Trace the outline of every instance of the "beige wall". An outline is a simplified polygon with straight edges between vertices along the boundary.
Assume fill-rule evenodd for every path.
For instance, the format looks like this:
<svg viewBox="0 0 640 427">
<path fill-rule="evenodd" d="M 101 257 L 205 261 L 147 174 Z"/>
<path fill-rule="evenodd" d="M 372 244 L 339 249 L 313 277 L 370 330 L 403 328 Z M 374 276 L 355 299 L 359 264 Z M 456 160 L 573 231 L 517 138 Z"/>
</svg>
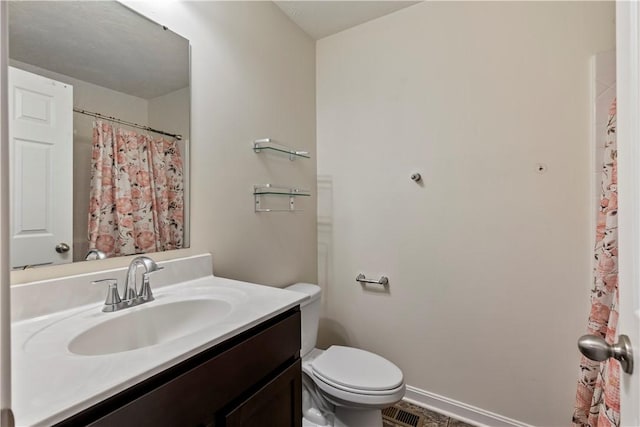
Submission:
<svg viewBox="0 0 640 427">
<path fill-rule="evenodd" d="M 129 6 L 166 26 L 190 40 L 192 47 L 191 208 L 191 249 L 176 254 L 207 252 L 213 253 L 214 273 L 221 276 L 275 285 L 283 285 L 298 281 L 317 281 L 315 175 L 315 43 L 296 26 L 271 2 L 124 2 Z M 253 207 L 253 185 L 268 182 L 310 188 L 315 196 L 308 201 L 306 211 L 299 214 L 282 213 L 256 214 Z M 314 159 L 291 162 L 284 158 L 254 154 L 251 147 L 253 139 L 271 137 L 301 150 L 311 151 Z M 14 273 L 12 283 L 66 274 L 90 268 L 80 264 Z M 123 265 L 129 260 L 124 258 L 114 262 Z"/>
<path fill-rule="evenodd" d="M 174 91 L 159 97 L 153 98 L 148 100 L 148 125 L 157 129 L 161 129 L 171 133 L 181 134 L 184 140 L 188 140 L 190 127 L 189 119 L 189 115 L 185 115 L 183 111 L 189 111 L 190 105 L 190 87 L 185 88 Z"/>
<path fill-rule="evenodd" d="M 10 316 L 10 291 L 7 285 L 9 281 L 10 261 L 8 252 L 10 239 L 8 218 L 10 210 L 8 206 L 9 197 L 8 172 L 9 143 L 7 122 L 8 124 L 8 90 L 7 86 L 8 68 L 8 3 L 0 3 L 0 216 L 3 220 L 0 224 L 0 284 L 0 334 L 0 411 L 1 423 L 6 423 L 7 417 L 11 415 L 11 349 Z"/>
<path fill-rule="evenodd" d="M 133 7 L 191 41 L 192 57 L 191 201 L 191 246 L 194 251 L 204 251 L 213 253 L 214 273 L 221 276 L 281 286 L 299 280 L 315 281 L 317 275 L 315 197 L 315 43 L 296 26 L 271 2 L 181 2 L 162 4 L 131 2 Z M 314 189 L 314 196 L 306 211 L 300 214 L 280 213 L 254 213 L 252 192 L 253 185 L 266 182 L 304 187 Z M 254 153 L 251 148 L 253 139 L 271 137 L 293 147 L 313 152 L 313 159 L 291 161 L 282 157 L 273 157 Z"/>
<path fill-rule="evenodd" d="M 575 339 L 586 330 L 593 232 L 590 228 L 590 55 L 614 47 L 614 4 L 590 2 L 469 2 L 426 2 L 318 41 L 317 48 L 317 103 L 319 198 L 319 276 L 325 292 L 322 343 L 345 342 L 377 352 L 400 365 L 412 386 L 533 425 L 557 426 L 570 424 L 579 360 Z M 353 280 L 360 271 L 371 277 L 390 276 L 389 294 L 364 290 Z M 419 186 L 408 178 L 413 171 L 421 172 L 424 182 Z M 547 164 L 547 174 L 536 174 L 537 163 Z"/>
</svg>

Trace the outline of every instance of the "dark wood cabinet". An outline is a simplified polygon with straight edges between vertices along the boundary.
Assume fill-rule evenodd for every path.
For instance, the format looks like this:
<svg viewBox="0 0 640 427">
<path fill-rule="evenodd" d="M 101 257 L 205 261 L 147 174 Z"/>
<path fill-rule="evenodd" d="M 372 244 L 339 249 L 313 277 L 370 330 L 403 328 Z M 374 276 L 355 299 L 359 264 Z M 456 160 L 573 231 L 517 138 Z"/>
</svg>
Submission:
<svg viewBox="0 0 640 427">
<path fill-rule="evenodd" d="M 300 310 L 296 307 L 220 344 L 206 350 L 58 424 L 61 427 L 83 426 L 102 427 L 112 426 L 123 427 L 237 427 L 241 426 L 280 427 L 301 427 L 301 419 Z"/>
<path fill-rule="evenodd" d="M 301 396 L 299 390 L 301 390 L 301 363 L 299 360 L 291 366 L 232 410 L 224 418 L 224 426 L 229 427 L 257 426 L 264 427 L 290 427 L 299 426 L 302 418 L 301 411 Z"/>
</svg>

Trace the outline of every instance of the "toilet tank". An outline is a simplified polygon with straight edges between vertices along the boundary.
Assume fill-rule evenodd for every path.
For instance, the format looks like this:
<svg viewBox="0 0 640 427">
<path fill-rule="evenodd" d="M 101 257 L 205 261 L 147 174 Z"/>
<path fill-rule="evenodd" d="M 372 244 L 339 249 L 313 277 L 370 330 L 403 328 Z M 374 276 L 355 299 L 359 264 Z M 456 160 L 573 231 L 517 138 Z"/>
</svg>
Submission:
<svg viewBox="0 0 640 427">
<path fill-rule="evenodd" d="M 286 290 L 303 293 L 310 296 L 311 298 L 301 303 L 301 340 L 302 342 L 301 357 L 303 357 L 316 347 L 320 310 L 320 306 L 321 288 L 316 285 L 305 283 L 296 283 L 285 288 Z"/>
</svg>

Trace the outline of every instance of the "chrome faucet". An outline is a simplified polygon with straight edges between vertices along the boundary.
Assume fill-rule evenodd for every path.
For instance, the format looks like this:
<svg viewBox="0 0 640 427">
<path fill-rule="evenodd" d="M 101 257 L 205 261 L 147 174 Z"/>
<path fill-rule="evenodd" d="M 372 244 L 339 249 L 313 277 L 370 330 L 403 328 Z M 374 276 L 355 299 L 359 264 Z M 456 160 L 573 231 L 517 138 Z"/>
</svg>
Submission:
<svg viewBox="0 0 640 427">
<path fill-rule="evenodd" d="M 158 266 L 151 258 L 145 256 L 140 256 L 133 259 L 130 264 L 127 273 L 124 286 L 124 291 L 121 299 L 117 287 L 117 279 L 105 279 L 93 282 L 94 284 L 106 282 L 109 287 L 104 306 L 102 311 L 107 312 L 112 312 L 142 304 L 154 300 L 150 285 L 149 277 L 151 273 L 161 270 L 165 267 Z M 142 276 L 142 285 L 138 288 L 136 278 L 137 266 L 143 266 L 145 270 Z"/>
<path fill-rule="evenodd" d="M 123 294 L 126 300 L 142 300 L 140 303 L 151 301 L 154 299 L 151 290 L 149 283 L 149 275 L 164 268 L 159 266 L 151 258 L 144 256 L 139 256 L 132 260 L 129 266 L 125 282 Z M 142 276 L 142 284 L 139 291 L 136 281 L 136 272 L 138 266 L 142 266 L 146 269 Z"/>
</svg>

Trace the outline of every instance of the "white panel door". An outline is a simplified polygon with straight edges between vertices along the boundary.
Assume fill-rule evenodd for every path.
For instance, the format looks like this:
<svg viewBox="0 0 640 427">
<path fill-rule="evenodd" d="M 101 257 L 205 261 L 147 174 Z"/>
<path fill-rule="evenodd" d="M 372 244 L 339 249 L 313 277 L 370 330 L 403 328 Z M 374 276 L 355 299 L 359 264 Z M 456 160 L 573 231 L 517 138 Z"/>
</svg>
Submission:
<svg viewBox="0 0 640 427">
<path fill-rule="evenodd" d="M 10 152 L 11 204 L 11 267 L 17 268 L 29 265 L 60 264 L 72 261 L 73 143 L 73 90 L 72 86 L 9 66 L 9 130 Z"/>
<path fill-rule="evenodd" d="M 617 118 L 619 209 L 619 288 L 619 296 L 620 300 L 619 313 L 618 334 L 629 336 L 633 350 L 634 372 L 630 374 L 621 372 L 620 384 L 621 388 L 621 426 L 640 426 L 640 186 L 640 5 L 636 2 L 617 1 L 616 6 L 617 85 L 618 111 Z"/>
</svg>

